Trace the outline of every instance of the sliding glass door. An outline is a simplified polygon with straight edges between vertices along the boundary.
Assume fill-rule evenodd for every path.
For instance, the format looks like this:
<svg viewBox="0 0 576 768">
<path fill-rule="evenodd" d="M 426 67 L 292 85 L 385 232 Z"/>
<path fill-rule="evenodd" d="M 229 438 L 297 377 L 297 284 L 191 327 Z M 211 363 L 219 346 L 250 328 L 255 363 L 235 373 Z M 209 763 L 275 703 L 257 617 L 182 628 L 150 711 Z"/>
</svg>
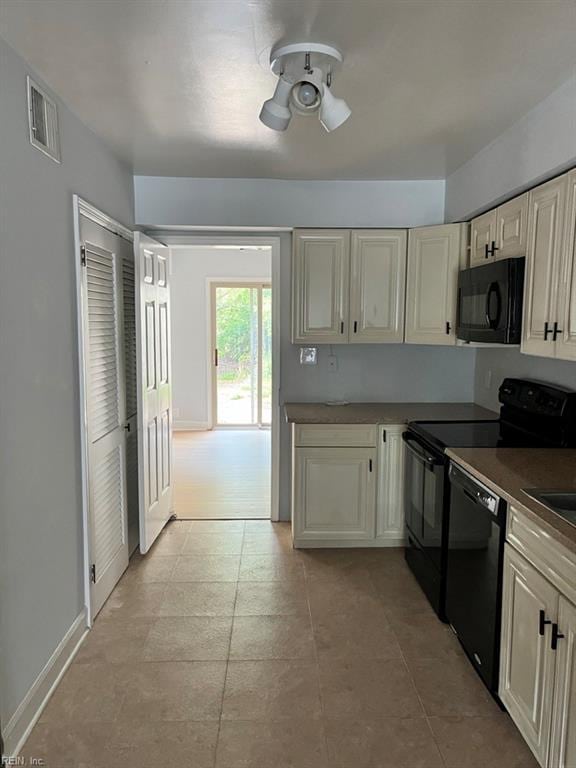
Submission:
<svg viewBox="0 0 576 768">
<path fill-rule="evenodd" d="M 212 368 L 213 418 L 215 426 L 243 426 L 266 427 L 271 423 L 271 323 L 272 319 L 271 286 L 267 283 L 213 283 L 211 301 L 212 313 L 213 364 Z"/>
</svg>

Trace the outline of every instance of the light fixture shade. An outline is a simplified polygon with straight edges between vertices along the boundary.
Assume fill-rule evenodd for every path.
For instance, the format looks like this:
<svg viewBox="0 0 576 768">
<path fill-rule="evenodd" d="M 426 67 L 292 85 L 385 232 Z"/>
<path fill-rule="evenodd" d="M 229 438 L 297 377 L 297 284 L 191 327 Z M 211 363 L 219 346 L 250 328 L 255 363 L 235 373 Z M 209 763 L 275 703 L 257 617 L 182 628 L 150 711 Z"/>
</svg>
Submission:
<svg viewBox="0 0 576 768">
<path fill-rule="evenodd" d="M 320 109 L 320 121 L 324 128 L 329 132 L 333 131 L 345 122 L 351 116 L 351 111 L 348 105 L 343 99 L 337 98 L 333 95 L 328 86 L 324 84 L 323 89 L 322 101 Z"/>
<path fill-rule="evenodd" d="M 290 122 L 292 115 L 289 105 L 290 94 L 292 89 L 293 84 L 281 77 L 279 77 L 273 97 L 264 102 L 259 117 L 262 123 L 273 130 L 280 131 L 285 131 Z"/>
</svg>

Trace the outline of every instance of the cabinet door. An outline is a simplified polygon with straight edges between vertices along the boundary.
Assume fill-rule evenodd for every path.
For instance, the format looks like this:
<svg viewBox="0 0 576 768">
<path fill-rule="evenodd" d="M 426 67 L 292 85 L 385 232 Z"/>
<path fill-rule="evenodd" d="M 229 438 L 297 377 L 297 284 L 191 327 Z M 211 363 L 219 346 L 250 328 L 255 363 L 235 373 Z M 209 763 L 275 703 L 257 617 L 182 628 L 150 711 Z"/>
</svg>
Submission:
<svg viewBox="0 0 576 768">
<path fill-rule="evenodd" d="M 386 426 L 379 427 L 378 470 L 378 481 L 376 519 L 376 537 L 393 545 L 400 545 L 404 540 L 404 444 L 402 440 L 402 434 L 407 428 L 403 425 Z"/>
<path fill-rule="evenodd" d="M 528 204 L 528 193 L 524 194 L 512 200 L 497 208 L 496 237 L 496 247 L 495 258 L 499 259 L 526 256 L 527 232 Z"/>
<path fill-rule="evenodd" d="M 460 269 L 463 229 L 461 224 L 453 224 L 409 230 L 405 339 L 406 343 L 449 345 L 454 345 L 456 341 L 456 318 L 458 275 Z"/>
<path fill-rule="evenodd" d="M 576 607 L 561 596 L 559 604 L 558 622 L 559 630 L 564 637 L 558 640 L 556 671 L 556 680 L 554 702 L 550 765 L 556 768 L 574 768 L 576 764 Z"/>
<path fill-rule="evenodd" d="M 370 539 L 374 537 L 376 449 L 370 448 L 312 448 L 296 448 L 294 454 L 293 531 L 295 541 L 347 540 Z"/>
<path fill-rule="evenodd" d="M 349 251 L 350 233 L 346 230 L 302 230 L 294 232 L 293 255 L 293 342 L 339 343 L 348 342 Z"/>
<path fill-rule="evenodd" d="M 561 301 L 562 315 L 561 335 L 557 343 L 557 357 L 569 360 L 576 360 L 576 211 L 576 171 L 572 171 L 568 176 L 568 201 L 566 211 L 566 232 L 564 244 L 562 250 L 564 256 L 562 270 Z"/>
<path fill-rule="evenodd" d="M 402 342 L 404 334 L 404 318 L 407 232 L 403 230 L 358 230 L 352 232 L 351 247 L 349 339 L 352 342 L 369 343 Z"/>
<path fill-rule="evenodd" d="M 546 579 L 507 543 L 505 548 L 499 695 L 516 725 L 541 764 L 546 766 L 549 746 L 554 678 L 555 652 L 551 650 L 551 629 L 549 624 L 542 626 L 544 634 L 540 634 L 540 611 L 546 621 L 556 622 L 558 607 L 558 593 Z"/>
<path fill-rule="evenodd" d="M 484 264 L 493 259 L 493 255 L 491 253 L 492 245 L 496 240 L 496 210 L 492 210 L 472 220 L 471 231 L 470 266 L 476 266 Z"/>
<path fill-rule="evenodd" d="M 524 301 L 522 352 L 541 356 L 554 357 L 556 353 L 556 345 L 553 340 L 552 330 L 555 322 L 559 323 L 561 319 L 558 315 L 559 280 L 562 261 L 562 253 L 567 185 L 566 175 L 530 191 L 529 199 L 528 236 Z"/>
</svg>

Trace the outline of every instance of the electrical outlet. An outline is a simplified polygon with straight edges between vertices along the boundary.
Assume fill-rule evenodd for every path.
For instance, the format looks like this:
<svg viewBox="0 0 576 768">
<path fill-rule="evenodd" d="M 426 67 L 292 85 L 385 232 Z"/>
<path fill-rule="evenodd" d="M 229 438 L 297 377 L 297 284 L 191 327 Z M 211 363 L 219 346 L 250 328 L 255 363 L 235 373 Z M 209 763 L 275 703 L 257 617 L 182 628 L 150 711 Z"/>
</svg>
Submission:
<svg viewBox="0 0 576 768">
<path fill-rule="evenodd" d="M 178 408 L 173 408 L 173 414 L 174 418 L 178 418 L 180 415 L 180 409 Z"/>
<path fill-rule="evenodd" d="M 336 356 L 337 355 L 329 355 L 327 359 L 328 361 L 328 367 L 329 371 L 334 372 L 338 371 L 338 360 Z"/>
</svg>

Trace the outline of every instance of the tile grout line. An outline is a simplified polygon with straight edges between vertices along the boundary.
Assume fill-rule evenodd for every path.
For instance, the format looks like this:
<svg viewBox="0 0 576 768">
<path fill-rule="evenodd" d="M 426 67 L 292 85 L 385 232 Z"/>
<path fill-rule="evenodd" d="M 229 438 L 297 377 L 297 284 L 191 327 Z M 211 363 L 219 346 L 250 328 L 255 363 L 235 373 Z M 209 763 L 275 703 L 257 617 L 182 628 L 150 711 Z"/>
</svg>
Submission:
<svg viewBox="0 0 576 768">
<path fill-rule="evenodd" d="M 230 629 L 230 635 L 228 645 L 228 649 L 224 674 L 224 681 L 220 703 L 220 711 L 216 736 L 214 758 L 213 767 L 216 768 L 218 756 L 223 717 L 223 708 L 226 690 L 228 671 L 230 663 L 230 657 L 233 633 L 234 632 L 235 614 L 238 595 L 238 589 L 244 544 L 246 532 L 246 521 L 243 520 L 242 538 L 235 591 L 234 603 L 232 609 L 232 617 Z"/>
<path fill-rule="evenodd" d="M 432 728 L 430 722 L 430 718 L 427 712 L 423 701 L 418 690 L 413 674 L 404 651 L 398 639 L 398 634 L 392 623 L 389 624 L 398 644 L 404 665 L 408 673 L 411 682 L 423 712 L 423 717 L 426 721 L 430 734 L 438 752 L 441 764 L 444 768 L 448 768 L 433 729 Z M 372 576 L 369 570 L 370 579 L 378 596 L 378 591 L 372 579 Z M 386 615 L 387 621 L 389 621 L 388 615 Z"/>
</svg>

